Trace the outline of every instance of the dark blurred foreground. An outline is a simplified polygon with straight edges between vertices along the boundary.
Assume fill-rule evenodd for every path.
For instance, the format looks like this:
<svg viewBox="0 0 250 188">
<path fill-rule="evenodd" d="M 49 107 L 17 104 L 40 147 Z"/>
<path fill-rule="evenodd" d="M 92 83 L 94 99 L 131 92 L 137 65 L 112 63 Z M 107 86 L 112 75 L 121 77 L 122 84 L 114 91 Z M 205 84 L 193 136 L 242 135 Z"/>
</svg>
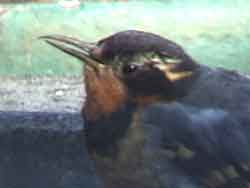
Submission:
<svg viewBox="0 0 250 188">
<path fill-rule="evenodd" d="M 79 115 L 80 114 L 60 113 L 30 112 L 0 112 L 0 120 L 1 124 L 0 131 L 0 187 L 4 188 L 46 188 L 79 188 L 88 187 L 95 188 L 99 187 L 100 182 L 95 175 L 94 169 L 89 159 L 86 151 L 84 147 L 84 140 L 82 128 L 83 124 Z"/>
<path fill-rule="evenodd" d="M 7 78 L 0 78 L 0 101 L 0 166 L 0 188 L 80 188 L 89 187 L 94 188 L 101 187 L 100 182 L 96 176 L 93 165 L 90 161 L 86 150 L 84 146 L 84 124 L 79 112 L 81 104 L 80 100 L 84 96 L 80 94 L 82 83 L 80 78 L 76 78 L 69 77 L 65 79 L 53 78 L 20 78 L 11 77 Z"/>
</svg>

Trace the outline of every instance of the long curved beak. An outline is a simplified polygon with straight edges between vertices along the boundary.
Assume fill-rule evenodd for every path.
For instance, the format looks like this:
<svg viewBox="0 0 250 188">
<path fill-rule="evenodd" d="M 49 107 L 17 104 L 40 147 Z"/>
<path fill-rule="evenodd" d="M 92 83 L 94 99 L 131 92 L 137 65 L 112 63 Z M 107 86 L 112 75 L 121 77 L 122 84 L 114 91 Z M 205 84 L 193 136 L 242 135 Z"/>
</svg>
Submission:
<svg viewBox="0 0 250 188">
<path fill-rule="evenodd" d="M 104 66 L 104 65 L 93 57 L 91 55 L 91 51 L 96 47 L 95 43 L 88 43 L 72 37 L 68 37 L 63 35 L 47 35 L 45 36 L 40 36 L 39 39 L 43 39 L 44 40 L 49 44 L 62 51 L 82 61 L 94 69 L 97 70 Z"/>
</svg>

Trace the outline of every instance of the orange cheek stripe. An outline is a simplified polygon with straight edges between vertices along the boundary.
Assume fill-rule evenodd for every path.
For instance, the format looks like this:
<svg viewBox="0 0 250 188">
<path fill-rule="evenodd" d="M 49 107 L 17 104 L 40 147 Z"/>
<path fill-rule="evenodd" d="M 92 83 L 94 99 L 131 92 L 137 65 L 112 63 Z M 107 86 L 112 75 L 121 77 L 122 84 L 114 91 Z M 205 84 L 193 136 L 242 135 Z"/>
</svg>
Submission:
<svg viewBox="0 0 250 188">
<path fill-rule="evenodd" d="M 192 76 L 193 72 L 189 71 L 184 71 L 186 72 L 180 72 L 176 73 L 170 72 L 166 72 L 166 77 L 170 79 L 170 80 L 174 82 L 175 81 L 181 80 L 186 78 Z"/>
<path fill-rule="evenodd" d="M 180 80 L 184 79 L 188 77 L 192 76 L 193 72 L 194 71 L 178 71 L 174 70 L 177 64 L 171 63 L 167 63 L 169 64 L 159 64 L 155 65 L 157 68 L 165 73 L 166 78 L 174 82 Z"/>
</svg>

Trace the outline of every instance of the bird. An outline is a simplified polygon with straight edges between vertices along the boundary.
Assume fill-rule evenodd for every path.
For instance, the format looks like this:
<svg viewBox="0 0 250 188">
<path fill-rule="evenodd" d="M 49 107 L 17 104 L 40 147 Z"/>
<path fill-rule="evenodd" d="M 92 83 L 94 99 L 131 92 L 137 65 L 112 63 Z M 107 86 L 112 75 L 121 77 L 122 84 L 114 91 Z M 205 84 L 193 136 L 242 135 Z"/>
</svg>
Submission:
<svg viewBox="0 0 250 188">
<path fill-rule="evenodd" d="M 232 98 L 217 94 L 209 85 L 209 81 L 214 79 L 218 80 L 213 86 L 229 91 L 235 87 L 230 83 L 220 81 L 229 74 L 232 81 L 242 79 L 244 83 L 250 84 L 250 80 L 227 70 L 220 76 L 210 69 L 198 63 L 178 44 L 157 34 L 135 30 L 128 30 L 115 33 L 96 42 L 86 42 L 77 38 L 60 35 L 47 35 L 39 37 L 60 50 L 78 59 L 84 63 L 83 75 L 85 80 L 86 100 L 81 112 L 86 124 L 85 130 L 86 144 L 90 156 L 95 163 L 97 174 L 103 179 L 104 187 L 115 188 L 135 187 L 140 188 L 244 188 L 250 187 L 250 132 L 249 106 L 250 102 L 250 89 L 243 85 L 241 91 L 232 92 L 236 101 L 244 100 L 244 104 L 234 103 Z"/>
</svg>

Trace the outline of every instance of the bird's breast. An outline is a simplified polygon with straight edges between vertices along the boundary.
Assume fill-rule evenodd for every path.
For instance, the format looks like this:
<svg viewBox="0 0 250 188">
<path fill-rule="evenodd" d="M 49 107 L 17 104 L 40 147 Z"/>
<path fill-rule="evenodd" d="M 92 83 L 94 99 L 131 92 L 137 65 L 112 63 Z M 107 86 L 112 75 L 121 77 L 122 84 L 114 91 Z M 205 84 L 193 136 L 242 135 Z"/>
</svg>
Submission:
<svg viewBox="0 0 250 188">
<path fill-rule="evenodd" d="M 99 129 L 99 136 L 95 138 L 95 144 L 93 138 L 93 130 L 87 130 L 86 134 L 87 140 L 87 144 L 92 158 L 95 162 L 97 172 L 103 179 L 105 187 L 114 188 L 136 187 L 137 188 L 158 188 L 159 185 L 155 178 L 151 173 L 151 166 L 149 161 L 151 157 L 145 153 L 145 149 L 146 135 L 145 129 L 140 125 L 140 112 L 136 111 L 127 116 L 127 119 L 120 119 L 120 122 L 116 121 L 118 119 L 114 118 L 112 123 L 109 119 L 109 124 L 107 128 L 108 134 L 107 132 L 105 136 L 105 131 Z M 104 126 L 105 121 L 103 121 L 98 126 Z M 92 125 L 88 128 L 94 127 L 98 127 L 97 123 L 96 125 Z M 116 118 L 117 116 L 120 114 L 116 114 Z M 123 117 L 125 114 L 123 112 Z"/>
</svg>

